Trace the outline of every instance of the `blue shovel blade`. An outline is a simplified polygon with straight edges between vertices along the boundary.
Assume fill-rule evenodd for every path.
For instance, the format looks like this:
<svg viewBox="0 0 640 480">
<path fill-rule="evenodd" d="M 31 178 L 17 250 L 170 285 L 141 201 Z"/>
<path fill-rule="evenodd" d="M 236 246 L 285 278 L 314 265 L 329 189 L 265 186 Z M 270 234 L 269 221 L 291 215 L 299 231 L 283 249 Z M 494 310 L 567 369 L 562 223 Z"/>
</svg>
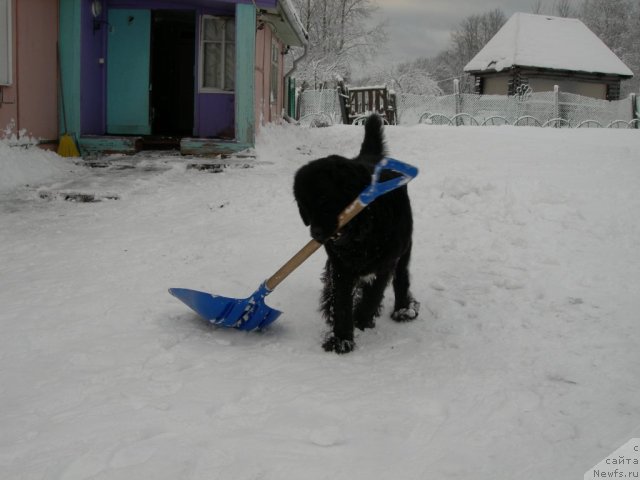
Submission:
<svg viewBox="0 0 640 480">
<path fill-rule="evenodd" d="M 194 290 L 178 288 L 170 288 L 169 292 L 188 306 L 200 316 L 215 325 L 234 328 L 247 331 L 265 328 L 276 320 L 282 312 L 271 308 L 264 303 L 264 296 L 269 293 L 262 285 L 253 295 L 246 299 L 237 299 L 220 296 Z"/>
</svg>

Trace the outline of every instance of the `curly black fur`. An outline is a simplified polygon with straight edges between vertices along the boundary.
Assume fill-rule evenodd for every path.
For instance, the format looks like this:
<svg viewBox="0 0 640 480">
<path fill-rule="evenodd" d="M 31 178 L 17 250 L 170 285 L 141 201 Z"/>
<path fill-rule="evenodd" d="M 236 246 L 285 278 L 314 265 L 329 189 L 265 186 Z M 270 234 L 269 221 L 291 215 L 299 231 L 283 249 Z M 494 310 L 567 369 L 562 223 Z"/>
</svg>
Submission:
<svg viewBox="0 0 640 480">
<path fill-rule="evenodd" d="M 304 224 L 310 227 L 311 237 L 324 244 L 328 257 L 323 277 L 323 290 L 321 300 L 321 311 L 333 330 L 323 345 L 326 350 L 345 354 L 354 348 L 354 327 L 364 330 L 375 326 L 375 317 L 379 317 L 384 291 L 392 278 L 396 304 L 391 318 L 399 322 L 412 320 L 417 317 L 419 305 L 410 294 L 409 265 L 412 243 L 412 212 L 406 186 L 384 195 L 373 202 L 336 234 L 338 215 L 369 185 L 375 165 L 386 155 L 382 121 L 378 115 L 371 115 L 365 125 L 365 137 L 358 157 L 350 159 L 335 155 L 312 161 L 298 170 L 294 180 L 294 194 Z"/>
</svg>

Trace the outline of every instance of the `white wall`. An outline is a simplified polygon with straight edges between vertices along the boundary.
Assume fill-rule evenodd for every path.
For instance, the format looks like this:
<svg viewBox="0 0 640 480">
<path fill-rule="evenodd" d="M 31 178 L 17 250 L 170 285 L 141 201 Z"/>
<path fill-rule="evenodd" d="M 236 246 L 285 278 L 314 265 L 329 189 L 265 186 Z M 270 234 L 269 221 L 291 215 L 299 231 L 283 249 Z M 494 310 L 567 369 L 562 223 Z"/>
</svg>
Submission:
<svg viewBox="0 0 640 480">
<path fill-rule="evenodd" d="M 508 83 L 510 76 L 506 76 L 492 77 L 487 77 L 484 81 L 483 94 L 488 95 L 506 95 L 508 91 Z"/>
<path fill-rule="evenodd" d="M 553 79 L 533 78 L 528 82 L 534 92 L 554 91 L 554 85 L 558 85 L 561 92 L 569 93 L 601 99 L 606 99 L 607 88 L 605 83 L 594 83 L 584 82 L 568 79 Z"/>
</svg>

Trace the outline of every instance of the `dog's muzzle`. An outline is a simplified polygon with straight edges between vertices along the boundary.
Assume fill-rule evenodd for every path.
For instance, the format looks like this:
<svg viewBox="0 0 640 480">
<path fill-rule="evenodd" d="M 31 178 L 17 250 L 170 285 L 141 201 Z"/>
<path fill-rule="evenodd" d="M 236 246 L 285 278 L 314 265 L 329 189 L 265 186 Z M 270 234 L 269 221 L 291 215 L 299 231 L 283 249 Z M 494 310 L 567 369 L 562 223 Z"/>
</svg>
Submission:
<svg viewBox="0 0 640 480">
<path fill-rule="evenodd" d="M 342 235 L 341 231 L 329 233 L 329 234 L 323 229 L 321 227 L 312 226 L 310 229 L 310 234 L 312 238 L 318 242 L 323 244 L 329 241 L 335 241 L 339 240 Z"/>
</svg>

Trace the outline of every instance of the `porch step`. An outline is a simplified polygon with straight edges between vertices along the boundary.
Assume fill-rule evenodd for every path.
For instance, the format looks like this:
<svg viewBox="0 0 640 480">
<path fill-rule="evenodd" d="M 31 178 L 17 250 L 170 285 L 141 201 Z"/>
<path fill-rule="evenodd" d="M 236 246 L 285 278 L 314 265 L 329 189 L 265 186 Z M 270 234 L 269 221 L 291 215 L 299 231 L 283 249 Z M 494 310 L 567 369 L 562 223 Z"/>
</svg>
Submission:
<svg viewBox="0 0 640 480">
<path fill-rule="evenodd" d="M 186 137 L 181 139 L 180 144 L 180 150 L 183 155 L 206 156 L 208 157 L 215 156 L 235 155 L 251 147 L 251 145 L 230 141 L 218 139 L 200 138 L 192 138 Z"/>
<path fill-rule="evenodd" d="M 166 151 L 169 150 L 180 150 L 180 137 L 168 136 L 146 136 L 142 138 L 142 150 Z"/>
<path fill-rule="evenodd" d="M 139 152 L 142 148 L 142 137 L 134 136 L 116 136 L 82 135 L 79 140 L 79 144 L 82 155 L 91 157 L 114 154 L 125 154 L 130 155 Z"/>
<path fill-rule="evenodd" d="M 242 152 L 249 149 L 251 145 L 229 140 L 203 138 L 156 136 L 118 136 L 82 135 L 79 140 L 79 144 L 82 155 L 88 158 L 114 154 L 132 155 L 142 151 L 156 150 L 160 151 L 173 150 L 178 151 L 183 155 L 206 157 L 243 157 Z"/>
</svg>

